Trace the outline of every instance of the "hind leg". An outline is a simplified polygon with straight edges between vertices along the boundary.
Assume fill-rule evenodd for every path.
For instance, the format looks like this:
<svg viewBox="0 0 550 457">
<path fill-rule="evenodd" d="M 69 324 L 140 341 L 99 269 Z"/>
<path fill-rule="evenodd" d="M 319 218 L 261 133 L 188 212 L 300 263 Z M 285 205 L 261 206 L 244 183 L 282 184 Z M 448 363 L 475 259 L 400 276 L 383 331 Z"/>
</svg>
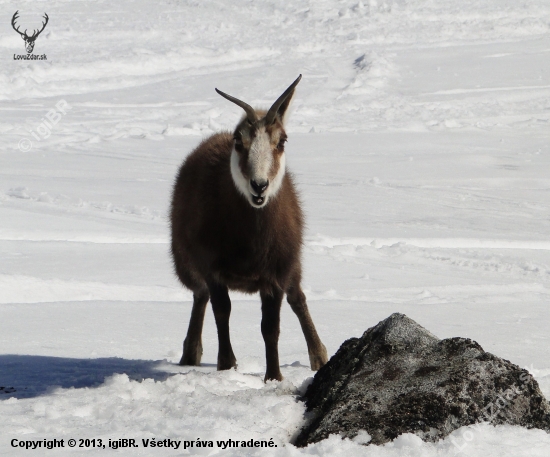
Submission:
<svg viewBox="0 0 550 457">
<path fill-rule="evenodd" d="M 181 365 L 189 365 L 198 366 L 200 363 L 203 351 L 202 346 L 202 331 L 206 307 L 209 299 L 208 289 L 205 288 L 194 293 L 194 300 L 187 335 L 183 344 L 183 354 L 179 363 Z"/>
<path fill-rule="evenodd" d="M 206 307 L 209 299 L 209 292 L 205 282 L 200 279 L 197 274 L 193 274 L 193 270 L 185 261 L 173 240 L 171 248 L 174 262 L 175 271 L 182 284 L 189 289 L 193 291 L 193 305 L 186 338 L 183 344 L 183 354 L 179 363 L 181 365 L 191 365 L 196 366 L 200 365 L 203 351 L 202 348 L 202 331 Z"/>
<path fill-rule="evenodd" d="M 311 369 L 315 371 L 319 370 L 328 360 L 327 352 L 317 333 L 316 329 L 308 309 L 305 295 L 302 290 L 300 284 L 300 278 L 297 277 L 287 291 L 287 301 L 298 318 L 307 343 Z"/>
</svg>

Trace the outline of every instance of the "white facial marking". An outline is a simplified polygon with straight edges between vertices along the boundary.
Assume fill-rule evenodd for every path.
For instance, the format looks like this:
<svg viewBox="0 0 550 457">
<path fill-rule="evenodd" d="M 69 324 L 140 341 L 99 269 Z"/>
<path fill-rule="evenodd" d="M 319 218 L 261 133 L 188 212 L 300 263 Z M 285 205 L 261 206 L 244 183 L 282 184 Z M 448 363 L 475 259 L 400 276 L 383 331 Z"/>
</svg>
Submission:
<svg viewBox="0 0 550 457">
<path fill-rule="evenodd" d="M 243 175 L 239 165 L 240 158 L 238 153 L 234 147 L 231 153 L 230 166 L 231 174 L 236 187 L 239 192 L 248 200 L 250 200 L 249 184 L 247 179 Z"/>
<path fill-rule="evenodd" d="M 248 164 L 249 167 L 250 179 L 259 183 L 268 181 L 269 177 L 268 176 L 273 164 L 273 155 L 270 142 L 270 138 L 264 128 L 258 129 L 258 131 L 250 146 Z M 254 193 L 252 187 L 249 188 L 250 192 Z"/>
<path fill-rule="evenodd" d="M 250 176 L 245 176 L 240 166 L 240 154 L 233 148 L 230 159 L 230 169 L 233 181 L 239 193 L 241 193 L 254 208 L 261 208 L 266 205 L 270 198 L 276 195 L 281 188 L 286 169 L 286 164 L 285 153 L 278 153 L 276 158 L 274 157 L 269 136 L 263 127 L 257 134 L 251 144 L 248 156 L 247 171 Z M 269 184 L 266 190 L 262 195 L 264 199 L 263 203 L 259 205 L 253 202 L 253 197 L 257 194 L 251 186 L 250 180 L 254 180 L 259 183 L 269 181 Z M 274 160 L 278 160 L 278 169 L 276 175 L 270 177 L 270 173 L 274 165 Z"/>
<path fill-rule="evenodd" d="M 276 175 L 270 184 L 267 190 L 269 195 L 272 196 L 276 195 L 281 187 L 286 170 L 286 156 L 284 152 L 279 156 L 279 168 Z"/>
</svg>

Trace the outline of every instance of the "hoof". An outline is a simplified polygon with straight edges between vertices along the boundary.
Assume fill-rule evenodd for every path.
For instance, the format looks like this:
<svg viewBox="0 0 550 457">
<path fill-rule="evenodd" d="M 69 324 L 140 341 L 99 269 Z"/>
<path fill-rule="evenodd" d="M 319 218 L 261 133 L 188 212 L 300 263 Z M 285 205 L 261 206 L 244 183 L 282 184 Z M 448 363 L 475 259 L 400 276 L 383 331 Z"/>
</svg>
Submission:
<svg viewBox="0 0 550 457">
<path fill-rule="evenodd" d="M 321 368 L 328 362 L 328 358 L 326 348 L 323 344 L 321 351 L 317 354 L 311 354 L 309 355 L 311 368 L 313 371 L 317 371 Z"/>
<path fill-rule="evenodd" d="M 187 345 L 187 341 L 184 341 L 184 347 L 183 354 L 180 360 L 179 365 L 201 366 L 200 364 L 203 352 L 202 345 L 200 342 L 196 345 L 194 347 L 188 344 Z"/>
<path fill-rule="evenodd" d="M 264 383 L 271 380 L 279 381 L 279 382 L 283 380 L 284 379 L 281 373 L 279 372 L 280 373 L 270 374 L 266 374 L 264 378 Z"/>
<path fill-rule="evenodd" d="M 237 368 L 237 362 L 235 357 L 232 353 L 230 356 L 226 357 L 222 357 L 218 356 L 217 366 L 217 370 L 220 371 L 224 370 L 228 370 L 232 368 Z"/>
</svg>

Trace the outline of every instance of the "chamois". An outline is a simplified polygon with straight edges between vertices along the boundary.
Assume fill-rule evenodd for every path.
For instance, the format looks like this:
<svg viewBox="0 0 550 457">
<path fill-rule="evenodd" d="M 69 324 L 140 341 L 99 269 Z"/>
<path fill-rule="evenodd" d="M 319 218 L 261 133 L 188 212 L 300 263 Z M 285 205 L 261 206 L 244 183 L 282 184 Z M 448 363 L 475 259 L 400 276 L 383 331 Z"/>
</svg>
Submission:
<svg viewBox="0 0 550 457">
<path fill-rule="evenodd" d="M 250 293 L 260 292 L 262 314 L 261 329 L 266 349 L 266 369 L 265 380 L 283 380 L 279 366 L 278 343 L 280 328 L 280 308 L 285 292 L 289 304 L 299 319 L 306 341 L 312 370 L 319 370 L 327 361 L 327 352 L 318 335 L 308 310 L 305 296 L 301 288 L 301 249 L 304 220 L 292 176 L 286 171 L 284 144 L 287 138 L 284 128 L 285 116 L 296 87 L 301 78 L 301 74 L 274 103 L 268 111 L 256 110 L 244 102 L 216 89 L 220 95 L 244 109 L 246 113 L 232 134 L 228 132 L 217 133 L 204 140 L 189 155 L 180 167 L 173 190 L 171 209 L 171 249 L 175 271 L 183 285 L 192 291 L 194 299 L 188 330 L 184 343 L 180 365 L 200 365 L 202 353 L 202 329 L 207 301 L 211 301 L 216 323 L 219 343 L 217 369 L 224 370 L 237 366 L 230 340 L 229 325 L 231 306 L 228 289 Z"/>
</svg>

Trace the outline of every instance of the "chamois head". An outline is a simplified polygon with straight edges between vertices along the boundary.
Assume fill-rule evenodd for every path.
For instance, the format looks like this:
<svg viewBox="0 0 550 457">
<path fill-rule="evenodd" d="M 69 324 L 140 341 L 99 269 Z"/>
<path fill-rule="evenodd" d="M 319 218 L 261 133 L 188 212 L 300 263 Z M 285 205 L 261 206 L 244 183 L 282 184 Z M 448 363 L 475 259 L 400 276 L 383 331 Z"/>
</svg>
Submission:
<svg viewBox="0 0 550 457">
<path fill-rule="evenodd" d="M 238 190 L 254 208 L 261 208 L 266 205 L 269 199 L 276 195 L 282 183 L 285 172 L 285 163 L 284 144 L 287 138 L 284 128 L 285 116 L 296 86 L 302 78 L 301 74 L 274 103 L 268 111 L 256 111 L 249 105 L 217 89 L 215 90 L 225 98 L 236 104 L 245 110 L 246 114 L 234 131 L 234 146 L 231 156 L 231 172 L 233 180 Z"/>
</svg>

